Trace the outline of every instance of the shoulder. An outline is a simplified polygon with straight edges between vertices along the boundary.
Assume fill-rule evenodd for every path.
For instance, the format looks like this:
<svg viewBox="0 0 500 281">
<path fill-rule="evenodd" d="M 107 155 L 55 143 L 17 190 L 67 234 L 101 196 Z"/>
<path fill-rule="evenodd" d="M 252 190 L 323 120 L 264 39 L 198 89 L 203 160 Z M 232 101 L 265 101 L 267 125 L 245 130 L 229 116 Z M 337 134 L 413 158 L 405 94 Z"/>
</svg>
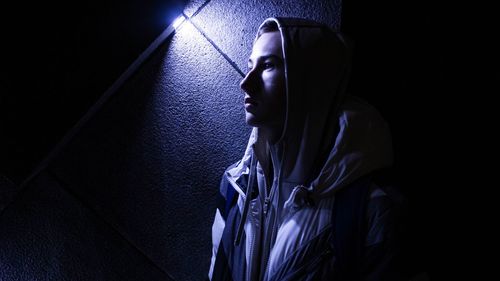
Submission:
<svg viewBox="0 0 500 281">
<path fill-rule="evenodd" d="M 233 189 L 232 186 L 229 181 L 229 177 L 234 178 L 238 171 L 234 171 L 238 169 L 238 165 L 240 164 L 241 160 L 235 163 L 234 163 L 225 169 L 221 176 L 220 184 L 219 189 L 220 193 L 224 198 L 228 192 L 233 192 L 229 189 Z"/>
<path fill-rule="evenodd" d="M 241 161 L 238 161 L 227 168 L 222 175 L 220 180 L 219 191 L 217 195 L 217 208 L 223 217 L 226 218 L 230 210 L 235 204 L 238 192 L 234 187 L 231 181 L 235 181 L 234 176 L 234 171 L 237 167 Z"/>
</svg>

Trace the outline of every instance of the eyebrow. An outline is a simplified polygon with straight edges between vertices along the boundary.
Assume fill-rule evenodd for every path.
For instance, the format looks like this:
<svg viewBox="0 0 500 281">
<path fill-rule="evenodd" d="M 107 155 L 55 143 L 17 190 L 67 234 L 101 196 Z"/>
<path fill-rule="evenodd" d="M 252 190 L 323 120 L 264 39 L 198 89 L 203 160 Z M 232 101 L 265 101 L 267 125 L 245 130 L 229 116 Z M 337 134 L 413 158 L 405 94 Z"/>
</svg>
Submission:
<svg viewBox="0 0 500 281">
<path fill-rule="evenodd" d="M 257 61 L 261 60 L 259 61 L 265 60 L 271 58 L 273 58 L 281 62 L 284 60 L 280 57 L 276 55 L 272 54 L 269 55 L 261 56 L 257 58 Z M 249 63 L 253 63 L 252 59 L 250 57 L 248 61 Z"/>
</svg>

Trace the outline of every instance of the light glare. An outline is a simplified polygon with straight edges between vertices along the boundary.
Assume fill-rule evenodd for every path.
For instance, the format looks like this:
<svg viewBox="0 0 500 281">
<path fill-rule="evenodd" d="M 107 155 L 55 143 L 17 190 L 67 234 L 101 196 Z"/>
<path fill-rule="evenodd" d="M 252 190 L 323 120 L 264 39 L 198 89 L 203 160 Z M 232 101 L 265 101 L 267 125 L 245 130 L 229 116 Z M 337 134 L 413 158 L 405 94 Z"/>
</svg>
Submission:
<svg viewBox="0 0 500 281">
<path fill-rule="evenodd" d="M 177 30 L 181 24 L 185 21 L 185 19 L 184 15 L 181 15 L 175 19 L 172 25 L 173 25 L 173 28 Z"/>
</svg>

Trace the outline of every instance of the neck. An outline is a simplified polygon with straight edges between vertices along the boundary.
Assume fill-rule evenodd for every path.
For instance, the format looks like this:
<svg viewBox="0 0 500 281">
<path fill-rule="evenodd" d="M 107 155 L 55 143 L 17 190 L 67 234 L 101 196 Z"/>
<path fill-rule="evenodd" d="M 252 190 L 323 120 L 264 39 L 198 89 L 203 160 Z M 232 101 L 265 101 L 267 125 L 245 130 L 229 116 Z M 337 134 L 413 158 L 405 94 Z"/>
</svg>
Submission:
<svg viewBox="0 0 500 281">
<path fill-rule="evenodd" d="M 262 127 L 258 129 L 258 135 L 257 140 L 254 145 L 254 150 L 256 154 L 258 160 L 262 166 L 268 180 L 271 180 L 276 169 L 280 169 L 280 165 L 282 161 L 284 145 L 284 142 L 279 140 L 280 135 L 272 133 L 277 131 L 275 130 L 267 130 Z"/>
<path fill-rule="evenodd" d="M 281 128 L 273 127 L 260 127 L 259 129 L 261 137 L 267 141 L 270 145 L 275 145 L 280 139 L 282 130 Z"/>
</svg>

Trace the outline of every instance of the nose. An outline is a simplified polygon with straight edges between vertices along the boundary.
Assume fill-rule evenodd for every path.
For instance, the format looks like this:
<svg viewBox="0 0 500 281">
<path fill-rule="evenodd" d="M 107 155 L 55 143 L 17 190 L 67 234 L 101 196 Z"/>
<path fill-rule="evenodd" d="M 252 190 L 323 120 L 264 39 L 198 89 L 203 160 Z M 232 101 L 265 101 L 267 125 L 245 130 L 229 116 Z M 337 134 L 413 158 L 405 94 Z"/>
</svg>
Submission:
<svg viewBox="0 0 500 281">
<path fill-rule="evenodd" d="M 257 77 L 255 69 L 251 69 L 242 80 L 240 83 L 240 87 L 245 93 L 249 94 L 255 91 L 257 86 L 258 86 L 257 83 L 256 79 Z"/>
</svg>

